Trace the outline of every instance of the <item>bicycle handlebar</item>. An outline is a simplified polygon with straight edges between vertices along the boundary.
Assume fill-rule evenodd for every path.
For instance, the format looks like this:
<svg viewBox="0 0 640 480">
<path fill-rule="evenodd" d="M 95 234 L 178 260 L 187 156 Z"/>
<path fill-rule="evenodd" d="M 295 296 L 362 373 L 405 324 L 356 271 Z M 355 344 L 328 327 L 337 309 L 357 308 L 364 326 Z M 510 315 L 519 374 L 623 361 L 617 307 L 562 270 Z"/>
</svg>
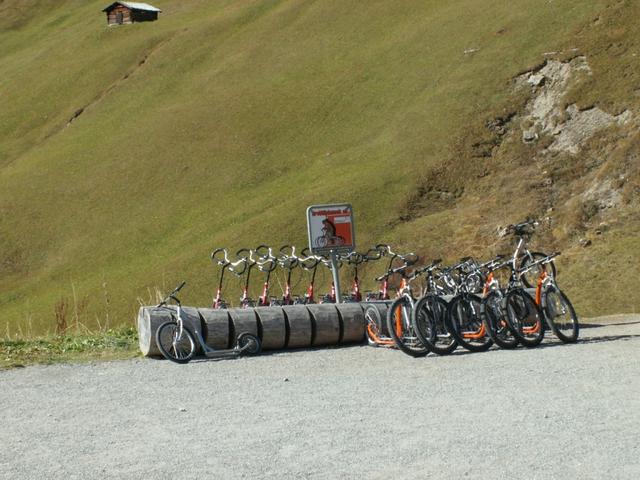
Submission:
<svg viewBox="0 0 640 480">
<path fill-rule="evenodd" d="M 289 245 L 285 245 L 280 248 L 280 253 L 277 259 L 278 264 L 284 269 L 291 270 L 299 265 L 300 259 L 295 255 L 296 247 Z"/>
<path fill-rule="evenodd" d="M 332 269 L 332 264 L 331 259 L 328 258 L 320 255 L 319 260 L 322 264 L 328 268 Z M 342 259 L 337 257 L 336 261 L 338 268 L 342 268 L 343 264 Z"/>
<path fill-rule="evenodd" d="M 397 254 L 395 254 L 397 258 L 399 258 L 404 262 L 406 266 L 411 266 L 417 263 L 419 259 L 418 255 L 412 252 L 403 255 Z"/>
<path fill-rule="evenodd" d="M 236 258 L 244 260 L 248 262 L 255 263 L 255 259 L 253 257 L 253 250 L 252 250 L 248 248 L 240 248 L 236 253 Z"/>
<path fill-rule="evenodd" d="M 372 248 L 367 251 L 364 255 L 367 261 L 372 261 L 379 260 L 383 255 L 380 251 L 375 248 Z"/>
<path fill-rule="evenodd" d="M 386 278 L 393 274 L 397 273 L 401 273 L 404 277 L 404 271 L 412 265 L 411 263 L 406 263 L 398 267 L 390 269 L 384 274 L 380 276 L 375 278 L 376 281 L 381 281 Z M 402 258 L 399 255 L 398 258 Z"/>
<path fill-rule="evenodd" d="M 173 295 L 177 293 L 186 285 L 186 281 L 183 281 L 179 286 L 174 289 L 174 291 L 169 295 Z"/>
<path fill-rule="evenodd" d="M 345 261 L 349 264 L 354 265 L 358 265 L 363 263 L 367 261 L 366 255 L 364 255 L 355 251 L 353 251 L 349 253 L 349 254 L 341 256 L 340 259 L 341 260 Z"/>
<path fill-rule="evenodd" d="M 532 233 L 525 230 L 528 227 L 535 227 L 539 225 L 538 221 L 534 219 L 530 219 L 523 222 L 516 224 L 511 224 L 506 227 L 506 233 L 513 233 L 517 235 L 522 235 L 526 233 Z"/>
<path fill-rule="evenodd" d="M 260 260 L 266 260 L 274 258 L 271 247 L 267 245 L 263 244 L 261 244 L 254 249 L 254 253 L 257 255 Z M 264 253 L 262 252 L 265 251 Z"/>
<path fill-rule="evenodd" d="M 280 248 L 280 254 L 285 255 L 289 257 L 293 257 L 297 258 L 296 253 L 295 255 L 296 247 L 294 246 L 289 245 L 285 245 Z M 289 252 L 286 251 L 289 250 Z"/>
<path fill-rule="evenodd" d="M 226 248 L 218 248 L 212 252 L 210 256 L 212 261 L 217 263 L 218 265 L 222 265 L 222 266 L 226 265 L 230 263 L 228 256 L 228 252 L 227 252 Z M 222 254 L 223 252 L 223 258 L 217 258 L 221 252 Z"/>
<path fill-rule="evenodd" d="M 229 263 L 228 270 L 235 274 L 235 275 L 240 276 L 244 274 L 247 269 L 247 263 L 248 263 L 246 258 L 242 258 L 238 260 L 239 261 Z M 238 270 L 239 265 L 243 265 L 243 266 L 242 270 Z"/>
<path fill-rule="evenodd" d="M 388 253 L 392 254 L 390 247 L 388 244 L 378 244 L 374 247 L 375 251 L 376 249 L 380 254 L 382 257 Z"/>
<path fill-rule="evenodd" d="M 166 304 L 169 299 L 173 299 L 177 302 L 180 303 L 178 299 L 174 296 L 186 285 L 186 281 L 184 281 L 178 286 L 161 301 L 156 307 L 160 307 Z"/>
<path fill-rule="evenodd" d="M 256 262 L 259 270 L 263 272 L 271 272 L 275 270 L 277 266 L 277 262 L 275 258 L 268 258 L 261 262 L 259 261 Z"/>
<path fill-rule="evenodd" d="M 311 253 L 308 247 L 305 247 L 300 254 L 302 257 L 299 258 L 299 265 L 304 269 L 308 271 L 315 269 L 321 260 L 321 258 L 315 255 L 311 254 Z"/>
</svg>

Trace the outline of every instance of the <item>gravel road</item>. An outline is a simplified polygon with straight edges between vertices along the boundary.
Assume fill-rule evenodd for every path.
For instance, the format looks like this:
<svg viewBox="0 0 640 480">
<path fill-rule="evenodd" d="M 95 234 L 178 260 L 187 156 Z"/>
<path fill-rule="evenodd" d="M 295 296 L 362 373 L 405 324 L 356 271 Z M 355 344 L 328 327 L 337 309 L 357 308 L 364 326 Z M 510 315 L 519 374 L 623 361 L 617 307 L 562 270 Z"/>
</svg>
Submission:
<svg viewBox="0 0 640 480">
<path fill-rule="evenodd" d="M 195 361 L 185 366 L 149 359 L 105 363 L 30 367 L 0 372 L 0 479 L 71 479 L 266 478 L 359 478 L 469 478 L 640 479 L 640 316 L 607 319 L 611 325 L 581 330 L 581 343 L 566 346 L 549 339 L 538 348 L 413 359 L 397 351 L 362 346 L 289 352 L 225 361 Z"/>
</svg>

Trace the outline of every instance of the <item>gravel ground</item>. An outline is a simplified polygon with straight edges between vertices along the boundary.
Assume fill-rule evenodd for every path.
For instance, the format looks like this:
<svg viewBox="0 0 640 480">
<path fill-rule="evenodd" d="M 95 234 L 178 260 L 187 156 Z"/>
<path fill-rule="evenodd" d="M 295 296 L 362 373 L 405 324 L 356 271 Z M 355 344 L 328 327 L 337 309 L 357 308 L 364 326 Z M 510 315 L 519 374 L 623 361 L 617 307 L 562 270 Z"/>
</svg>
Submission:
<svg viewBox="0 0 640 480">
<path fill-rule="evenodd" d="M 150 359 L 92 364 L 38 366 L 0 372 L 0 478 L 92 479 L 239 478 L 469 478 L 640 479 L 640 316 L 609 318 L 609 326 L 582 329 L 580 344 L 564 346 L 552 340 L 533 350 L 500 351 L 413 359 L 397 351 L 360 346 L 318 350 L 295 351 L 234 360 L 193 362 L 185 366 Z"/>
</svg>

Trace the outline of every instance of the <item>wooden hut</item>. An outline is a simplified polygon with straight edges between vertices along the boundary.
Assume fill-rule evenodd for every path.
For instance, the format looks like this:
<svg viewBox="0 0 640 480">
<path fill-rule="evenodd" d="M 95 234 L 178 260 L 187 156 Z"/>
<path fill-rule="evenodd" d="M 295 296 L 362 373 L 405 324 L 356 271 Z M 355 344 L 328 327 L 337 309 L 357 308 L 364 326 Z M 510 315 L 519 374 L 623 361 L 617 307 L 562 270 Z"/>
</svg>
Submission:
<svg viewBox="0 0 640 480">
<path fill-rule="evenodd" d="M 108 25 L 115 25 L 130 24 L 135 22 L 154 21 L 158 19 L 158 14 L 161 10 L 153 6 L 146 3 L 130 2 L 115 2 L 103 9 L 107 16 Z"/>
</svg>

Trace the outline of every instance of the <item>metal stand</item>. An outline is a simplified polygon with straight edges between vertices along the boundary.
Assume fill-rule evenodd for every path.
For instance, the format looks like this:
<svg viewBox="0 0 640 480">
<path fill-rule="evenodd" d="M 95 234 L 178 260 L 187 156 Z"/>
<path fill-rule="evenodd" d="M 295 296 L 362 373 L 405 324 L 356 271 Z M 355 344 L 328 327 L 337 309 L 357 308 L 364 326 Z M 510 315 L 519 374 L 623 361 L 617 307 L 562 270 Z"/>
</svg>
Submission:
<svg viewBox="0 0 640 480">
<path fill-rule="evenodd" d="M 335 291 L 335 303 L 342 303 L 340 283 L 339 274 L 338 260 L 338 256 L 335 250 L 330 250 L 330 256 L 332 272 L 333 280 Z"/>
</svg>

